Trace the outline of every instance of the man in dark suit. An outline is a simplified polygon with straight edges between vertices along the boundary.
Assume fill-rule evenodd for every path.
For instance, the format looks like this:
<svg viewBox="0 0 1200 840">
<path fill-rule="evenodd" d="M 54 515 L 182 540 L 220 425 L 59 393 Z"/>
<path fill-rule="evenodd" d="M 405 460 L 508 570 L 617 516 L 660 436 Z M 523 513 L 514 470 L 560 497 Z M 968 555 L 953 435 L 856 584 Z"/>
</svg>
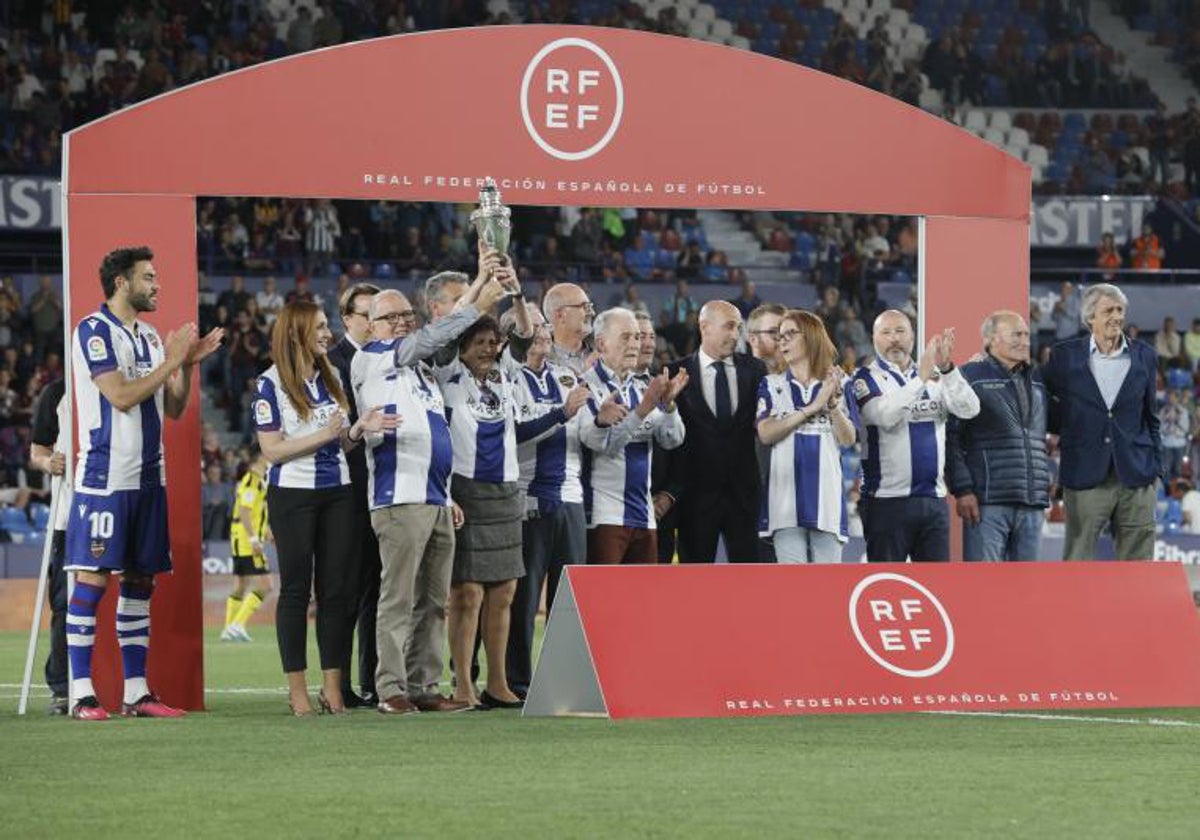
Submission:
<svg viewBox="0 0 1200 840">
<path fill-rule="evenodd" d="M 351 605 L 347 617 L 351 630 L 346 639 L 352 639 L 355 623 L 357 627 L 359 655 L 358 666 L 360 695 L 353 693 L 351 679 L 352 641 L 346 651 L 342 675 L 342 692 L 347 707 L 373 707 L 378 702 L 375 689 L 376 653 L 376 608 L 379 596 L 381 565 L 377 540 L 371 524 L 367 499 L 368 478 L 364 447 L 360 446 L 348 451 L 347 457 L 355 500 L 356 526 L 346 538 L 348 545 L 347 560 L 358 567 L 353 589 L 348 595 L 347 603 Z M 350 397 L 349 417 L 358 418 L 350 375 L 351 363 L 356 352 L 371 339 L 370 303 L 379 288 L 369 283 L 357 283 L 345 289 L 338 304 L 345 331 L 340 341 L 328 351 L 328 357 L 340 373 L 344 392 Z"/>
<path fill-rule="evenodd" d="M 755 450 L 756 393 L 760 381 L 767 373 L 764 363 L 752 356 L 733 353 L 743 326 L 741 313 L 728 301 L 710 301 L 699 312 L 700 350 L 668 366 L 671 377 L 682 367 L 690 378 L 676 402 L 688 434 L 676 462 L 681 477 L 672 484 L 681 488 L 678 506 L 678 549 L 681 562 L 714 562 L 719 538 L 723 536 L 730 562 L 757 562 L 757 529 L 761 490 L 759 470 Z"/>
<path fill-rule="evenodd" d="M 1127 338 L 1124 332 L 1127 298 L 1117 286 L 1103 283 L 1088 287 L 1082 296 L 1081 317 L 1090 334 L 1057 343 L 1042 374 L 1051 397 L 1049 429 L 1060 435 L 1061 463 L 1058 480 L 1063 487 L 1067 524 L 1064 559 L 1094 559 L 1098 533 L 1111 522 L 1118 559 L 1152 559 L 1154 555 L 1156 484 L 1162 473 L 1162 453 L 1156 402 L 1157 354 L 1148 344 Z"/>
</svg>

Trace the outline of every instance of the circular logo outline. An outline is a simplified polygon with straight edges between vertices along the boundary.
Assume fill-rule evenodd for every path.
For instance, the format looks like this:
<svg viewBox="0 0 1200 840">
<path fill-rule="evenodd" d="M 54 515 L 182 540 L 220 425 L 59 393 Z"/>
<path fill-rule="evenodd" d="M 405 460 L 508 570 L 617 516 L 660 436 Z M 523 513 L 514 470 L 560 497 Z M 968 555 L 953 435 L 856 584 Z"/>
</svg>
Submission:
<svg viewBox="0 0 1200 840">
<path fill-rule="evenodd" d="M 623 84 L 615 63 L 605 51 L 593 42 L 578 37 L 568 37 L 555 40 L 543 46 L 528 64 L 523 78 L 521 90 L 521 108 L 524 124 L 531 137 L 543 151 L 558 159 L 571 161 L 589 158 L 601 151 L 611 141 L 623 118 L 624 97 Z M 576 46 L 587 50 L 601 59 L 612 75 L 616 91 L 616 109 L 610 126 L 602 138 L 587 149 L 577 152 L 567 152 L 554 147 L 543 138 L 535 127 L 529 112 L 529 88 L 535 69 L 546 56 L 557 49 L 570 46 Z"/>
<path fill-rule="evenodd" d="M 941 672 L 949 662 L 953 654 L 955 646 L 955 636 L 952 622 L 947 611 L 941 602 L 930 590 L 920 583 L 906 576 L 889 572 L 880 572 L 861 579 L 852 592 L 849 605 L 849 616 L 852 629 L 861 647 L 878 664 L 897 675 L 914 678 L 924 678 Z M 894 581 L 904 583 L 912 587 L 922 594 L 934 605 L 941 617 L 947 632 L 946 649 L 941 658 L 932 666 L 919 670 L 906 669 L 891 663 L 874 650 L 865 638 L 858 624 L 857 611 L 858 602 L 864 590 L 871 585 L 881 581 Z"/>
</svg>

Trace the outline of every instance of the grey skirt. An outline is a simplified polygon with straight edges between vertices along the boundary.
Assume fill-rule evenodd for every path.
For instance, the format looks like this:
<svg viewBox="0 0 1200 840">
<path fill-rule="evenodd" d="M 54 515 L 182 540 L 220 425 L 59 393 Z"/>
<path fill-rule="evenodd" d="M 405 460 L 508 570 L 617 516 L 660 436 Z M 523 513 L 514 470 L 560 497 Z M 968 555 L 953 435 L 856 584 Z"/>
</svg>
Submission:
<svg viewBox="0 0 1200 840">
<path fill-rule="evenodd" d="M 451 483 L 451 497 L 464 510 L 465 522 L 456 535 L 452 582 L 494 583 L 522 577 L 525 573 L 522 551 L 522 524 L 524 513 L 524 499 L 516 482 L 500 483 L 480 482 L 455 473 Z"/>
</svg>

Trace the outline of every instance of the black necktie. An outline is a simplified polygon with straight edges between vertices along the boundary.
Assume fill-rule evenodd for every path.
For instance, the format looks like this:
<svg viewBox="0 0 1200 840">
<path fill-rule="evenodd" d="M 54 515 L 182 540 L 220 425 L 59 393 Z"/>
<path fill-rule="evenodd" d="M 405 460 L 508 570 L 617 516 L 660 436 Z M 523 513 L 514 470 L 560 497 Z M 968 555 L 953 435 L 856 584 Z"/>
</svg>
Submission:
<svg viewBox="0 0 1200 840">
<path fill-rule="evenodd" d="M 715 373 L 715 394 L 716 416 L 719 422 L 724 422 L 730 420 L 732 413 L 732 409 L 725 363 L 718 361 L 712 363 Z"/>
</svg>

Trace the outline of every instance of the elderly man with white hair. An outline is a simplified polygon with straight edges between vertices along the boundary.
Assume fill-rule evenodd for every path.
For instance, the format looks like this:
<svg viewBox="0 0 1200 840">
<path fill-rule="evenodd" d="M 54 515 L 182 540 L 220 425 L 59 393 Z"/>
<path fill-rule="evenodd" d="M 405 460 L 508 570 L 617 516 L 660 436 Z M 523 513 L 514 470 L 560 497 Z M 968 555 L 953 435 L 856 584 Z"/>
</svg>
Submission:
<svg viewBox="0 0 1200 840">
<path fill-rule="evenodd" d="M 980 413 L 971 419 L 949 418 L 946 436 L 946 480 L 963 524 L 963 560 L 1024 561 L 1040 559 L 1041 532 L 1049 497 L 1050 473 L 1046 449 L 1047 395 L 1039 372 L 1030 363 L 1030 330 L 1020 313 L 1001 309 L 988 315 L 981 327 L 985 357 L 962 366 L 962 373 L 980 400 Z"/>
<path fill-rule="evenodd" d="M 653 442 L 665 449 L 675 449 L 684 442 L 685 428 L 674 401 L 688 381 L 687 373 L 681 371 L 669 379 L 665 371 L 644 381 L 634 375 L 640 352 L 640 330 L 633 312 L 623 308 L 612 308 L 598 315 L 594 325 L 599 358 L 582 377 L 591 394 L 579 422 L 581 440 L 588 453 L 584 467 L 585 506 L 588 516 L 588 560 L 592 564 L 657 563 L 656 525 L 650 489 Z"/>
<path fill-rule="evenodd" d="M 1151 559 L 1154 553 L 1156 484 L 1162 473 L 1162 447 L 1156 403 L 1157 355 L 1151 346 L 1125 336 L 1127 297 L 1116 285 L 1101 283 L 1088 287 L 1082 295 L 1081 319 L 1089 334 L 1057 343 L 1042 373 L 1051 398 L 1049 431 L 1058 433 L 1061 458 L 1059 481 L 1063 488 L 1067 520 L 1064 559 L 1094 559 L 1098 537 L 1105 525 L 1112 525 L 1118 559 Z"/>
<path fill-rule="evenodd" d="M 855 372 L 853 389 L 867 437 L 860 505 L 869 562 L 949 561 L 949 520 L 945 497 L 945 426 L 950 415 L 969 420 L 979 413 L 979 399 L 952 360 L 954 329 L 932 335 L 918 364 L 912 358 L 915 337 L 911 321 L 903 312 L 888 309 L 876 318 L 872 337 L 877 359 Z"/>
</svg>

